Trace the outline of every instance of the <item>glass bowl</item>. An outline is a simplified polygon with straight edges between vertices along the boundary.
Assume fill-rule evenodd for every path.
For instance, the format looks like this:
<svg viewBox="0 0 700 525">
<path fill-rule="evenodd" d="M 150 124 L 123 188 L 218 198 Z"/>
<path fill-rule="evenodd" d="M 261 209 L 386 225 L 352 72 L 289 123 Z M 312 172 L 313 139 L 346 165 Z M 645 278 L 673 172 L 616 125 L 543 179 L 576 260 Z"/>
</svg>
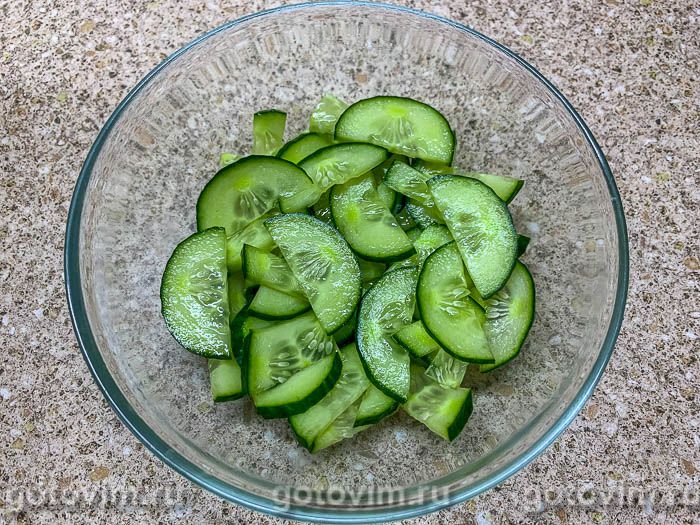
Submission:
<svg viewBox="0 0 700 525">
<path fill-rule="evenodd" d="M 610 356 L 622 320 L 627 284 L 627 237 L 619 195 L 604 155 L 578 113 L 546 79 L 511 51 L 471 29 L 445 19 L 409 9 L 371 3 L 325 2 L 284 7 L 242 18 L 200 37 L 160 64 L 130 92 L 104 126 L 88 156 L 76 185 L 68 221 L 65 257 L 67 291 L 76 334 L 93 375 L 122 421 L 152 452 L 181 474 L 226 499 L 269 514 L 304 520 L 363 523 L 417 516 L 470 498 L 511 476 L 541 452 L 574 418 L 596 385 Z M 288 137 L 306 128 L 311 107 L 327 91 L 350 101 L 379 94 L 408 96 L 432 103 L 450 120 L 458 139 L 455 166 L 523 178 L 526 184 L 511 206 L 517 230 L 533 238 L 524 259 L 535 277 L 538 302 L 535 323 L 520 356 L 501 370 L 482 375 L 470 369 L 468 379 L 475 392 L 475 411 L 460 438 L 449 444 L 400 412 L 353 439 L 313 456 L 297 445 L 285 420 L 263 421 L 246 399 L 217 405 L 211 402 L 205 361 L 181 349 L 167 331 L 160 313 L 159 286 L 164 266 L 176 243 L 195 230 L 195 203 L 202 186 L 216 172 L 219 153 L 250 151 L 252 112 L 273 107 L 288 112 Z"/>
</svg>

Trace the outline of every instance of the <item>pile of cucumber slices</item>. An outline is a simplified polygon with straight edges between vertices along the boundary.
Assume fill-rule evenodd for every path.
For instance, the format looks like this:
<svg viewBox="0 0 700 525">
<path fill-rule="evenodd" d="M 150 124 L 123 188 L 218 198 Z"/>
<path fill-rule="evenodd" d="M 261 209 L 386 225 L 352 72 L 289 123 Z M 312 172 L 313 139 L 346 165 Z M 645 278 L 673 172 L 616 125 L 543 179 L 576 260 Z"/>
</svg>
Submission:
<svg viewBox="0 0 700 525">
<path fill-rule="evenodd" d="M 351 105 L 327 94 L 313 110 L 308 131 L 284 144 L 286 113 L 273 110 L 254 114 L 252 156 L 221 155 L 219 170 L 200 193 L 196 208 L 198 232 L 179 243 L 167 264 L 161 286 L 162 313 L 169 331 L 184 348 L 208 359 L 214 401 L 227 401 L 248 395 L 263 418 L 287 418 L 300 443 L 313 453 L 364 430 L 400 408 L 445 439 L 453 440 L 462 430 L 472 411 L 472 390 L 462 385 L 469 362 L 485 373 L 515 358 L 533 322 L 535 296 L 533 279 L 525 265 L 518 260 L 530 240 L 516 233 L 507 205 L 524 184 L 515 178 L 479 173 L 460 173 L 451 166 L 456 140 L 447 119 L 429 105 L 408 98 L 381 96 L 359 101 Z"/>
</svg>

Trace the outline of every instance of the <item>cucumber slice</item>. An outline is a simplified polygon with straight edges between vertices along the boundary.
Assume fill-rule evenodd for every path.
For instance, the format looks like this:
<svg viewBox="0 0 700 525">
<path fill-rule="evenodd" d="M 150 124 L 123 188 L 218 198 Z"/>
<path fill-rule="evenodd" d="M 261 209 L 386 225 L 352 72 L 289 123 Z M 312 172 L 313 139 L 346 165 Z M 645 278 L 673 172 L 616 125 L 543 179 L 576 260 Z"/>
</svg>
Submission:
<svg viewBox="0 0 700 525">
<path fill-rule="evenodd" d="M 407 234 L 412 241 L 416 250 L 416 254 L 406 259 L 394 263 L 389 267 L 387 271 L 391 271 L 401 267 L 412 266 L 416 266 L 420 269 L 428 255 L 430 255 L 436 249 L 445 244 L 454 240 L 445 225 L 433 224 L 423 230 L 416 228 L 407 232 Z"/>
<path fill-rule="evenodd" d="M 432 203 L 428 204 L 421 204 L 411 199 L 410 198 L 406 204 L 406 208 L 409 214 L 417 225 L 421 228 L 424 229 L 432 225 L 441 224 L 445 224 L 445 220 L 440 214 L 439 210 Z"/>
<path fill-rule="evenodd" d="M 273 320 L 279 320 L 290 319 L 309 311 L 311 307 L 308 301 L 304 298 L 288 294 L 262 285 L 258 290 L 250 304 L 249 309 L 249 314 L 262 319 Z"/>
<path fill-rule="evenodd" d="M 336 342 L 338 346 L 343 346 L 354 340 L 355 336 L 356 312 L 351 316 L 346 323 L 333 333 L 332 336 Z"/>
<path fill-rule="evenodd" d="M 407 402 L 403 407 L 410 416 L 426 425 L 432 431 L 449 441 L 454 440 L 463 429 L 473 410 L 471 390 L 466 388 L 444 388 L 425 374 L 421 368 L 414 365 L 411 369 L 411 394 Z"/>
<path fill-rule="evenodd" d="M 404 259 L 415 252 L 413 244 L 379 196 L 374 187 L 374 179 L 370 173 L 334 187 L 330 196 L 331 212 L 334 223 L 354 251 L 364 259 L 381 262 Z"/>
<path fill-rule="evenodd" d="M 278 322 L 266 328 L 251 330 L 246 339 L 243 356 L 244 370 L 247 370 L 249 391 L 256 407 L 263 417 L 286 417 L 303 412 L 318 402 L 333 386 L 339 377 L 342 366 L 335 342 L 326 334 L 313 313 L 309 313 L 288 321 Z"/>
<path fill-rule="evenodd" d="M 371 383 L 361 398 L 354 425 L 358 427 L 374 424 L 395 412 L 398 407 L 398 402 L 386 395 Z"/>
<path fill-rule="evenodd" d="M 531 240 L 529 237 L 519 234 L 517 241 L 517 257 L 519 258 L 524 255 Z"/>
<path fill-rule="evenodd" d="M 427 332 L 421 321 L 417 321 L 403 327 L 392 336 L 398 343 L 408 351 L 410 355 L 416 358 L 422 358 L 429 354 L 439 351 L 441 347 Z"/>
<path fill-rule="evenodd" d="M 415 244 L 416 240 L 417 241 L 421 234 L 423 230 L 417 227 L 414 227 L 409 230 L 405 231 L 410 240 Z"/>
<path fill-rule="evenodd" d="M 238 399 L 245 395 L 246 389 L 240 365 L 235 359 L 223 360 L 213 359 L 209 359 L 208 363 L 210 375 L 210 381 L 212 396 L 214 402 L 223 402 Z"/>
<path fill-rule="evenodd" d="M 278 291 L 304 299 L 305 297 L 304 291 L 294 275 L 292 271 L 284 259 L 276 255 L 259 249 L 249 245 L 244 245 L 242 253 L 243 265 L 243 274 L 246 279 L 252 282 L 272 288 Z"/>
<path fill-rule="evenodd" d="M 315 107 L 311 115 L 309 127 L 310 131 L 325 134 L 333 135 L 337 120 L 349 105 L 332 94 L 325 94 Z"/>
<path fill-rule="evenodd" d="M 357 258 L 358 265 L 360 270 L 361 279 L 363 283 L 371 282 L 379 278 L 385 273 L 386 265 L 382 263 L 369 261 L 359 258 Z"/>
<path fill-rule="evenodd" d="M 455 173 L 454 167 L 430 163 L 422 161 L 417 161 L 415 165 L 416 170 L 420 171 L 429 178 L 436 175 L 449 174 L 472 178 L 479 180 L 491 188 L 498 196 L 502 200 L 507 204 L 511 202 L 520 190 L 524 184 L 522 180 L 506 176 L 500 176 L 475 172 L 459 173 Z"/>
<path fill-rule="evenodd" d="M 261 156 L 248 156 L 220 170 L 207 184 L 200 194 L 197 204 L 197 227 L 200 231 L 216 226 L 224 227 L 228 236 L 234 233 L 273 208 L 279 198 L 294 195 L 312 183 L 303 170 L 290 162 L 273 157 Z"/>
<path fill-rule="evenodd" d="M 505 286 L 486 302 L 486 317 L 485 332 L 495 359 L 493 364 L 481 365 L 480 371 L 484 372 L 489 371 L 500 366 L 514 358 L 518 353 L 531 327 L 534 318 L 535 304 L 535 291 L 534 282 L 530 273 L 524 264 L 517 262 L 510 277 Z"/>
<path fill-rule="evenodd" d="M 445 117 L 429 105 L 412 99 L 400 97 L 379 96 L 358 101 L 346 109 L 340 117 L 335 128 L 335 139 L 342 141 L 354 141 L 367 142 L 381 146 L 394 153 L 451 165 L 455 146 L 454 133 Z"/>
<path fill-rule="evenodd" d="M 283 139 L 287 116 L 286 113 L 274 109 L 257 112 L 253 116 L 253 142 L 252 153 L 255 155 L 275 155 L 285 141 Z"/>
<path fill-rule="evenodd" d="M 421 269 L 428 256 L 440 247 L 454 240 L 447 227 L 443 225 L 435 225 L 429 226 L 423 230 L 419 237 L 414 243 L 417 254 L 417 264 Z"/>
<path fill-rule="evenodd" d="M 277 215 L 278 212 L 272 211 L 255 220 L 240 230 L 236 232 L 227 238 L 227 265 L 229 273 L 234 272 L 240 272 L 242 268 L 242 251 L 245 244 L 251 245 L 264 251 L 271 251 L 275 248 L 275 244 L 264 225 L 264 219 Z"/>
<path fill-rule="evenodd" d="M 289 421 L 293 431 L 299 442 L 309 450 L 313 450 L 314 441 L 326 428 L 363 394 L 369 385 L 360 361 L 355 343 L 351 343 L 339 351 L 342 362 L 342 371 L 339 379 L 331 391 L 316 404 L 304 412 L 290 417 Z"/>
<path fill-rule="evenodd" d="M 423 323 L 429 335 L 454 357 L 467 362 L 482 363 L 493 363 L 494 359 L 484 332 L 485 314 L 479 306 L 469 295 L 468 283 L 464 274 L 464 267 L 456 244 L 451 242 L 438 249 L 427 258 L 421 271 L 416 292 L 418 309 Z"/>
<path fill-rule="evenodd" d="M 399 204 L 401 204 L 401 196 L 382 182 L 376 185 L 376 189 L 378 196 L 380 200 L 390 211 L 392 213 L 396 210 Z"/>
<path fill-rule="evenodd" d="M 408 158 L 402 155 L 391 155 L 388 159 L 378 166 L 373 169 L 372 172 L 375 178 L 377 191 L 382 200 L 393 213 L 397 213 L 403 206 L 403 196 L 395 191 L 384 183 L 385 176 L 392 165 L 395 161 L 399 161 L 408 162 Z"/>
<path fill-rule="evenodd" d="M 303 133 L 285 144 L 277 154 L 278 157 L 297 164 L 302 160 L 316 151 L 322 148 L 333 144 L 333 140 L 332 135 L 324 135 L 317 133 Z"/>
<path fill-rule="evenodd" d="M 167 263 L 160 287 L 161 311 L 168 329 L 175 339 L 186 349 L 195 354 L 210 358 L 231 359 L 232 355 L 229 322 L 228 290 L 226 260 L 226 236 L 223 228 L 211 228 L 192 235 L 178 244 Z"/>
<path fill-rule="evenodd" d="M 519 192 L 525 181 L 505 176 L 501 176 L 483 173 L 469 172 L 464 175 L 466 176 L 478 180 L 486 185 L 493 190 L 500 199 L 507 204 L 509 204 Z"/>
<path fill-rule="evenodd" d="M 280 197 L 280 208 L 285 212 L 302 210 L 318 201 L 323 192 L 329 189 L 336 184 L 342 184 L 371 170 L 388 158 L 388 151 L 375 145 L 358 143 L 344 143 L 330 146 L 321 149 L 310 155 L 299 163 L 299 167 L 305 171 L 313 183 L 307 184 L 292 196 L 288 195 Z"/>
<path fill-rule="evenodd" d="M 252 316 L 246 307 L 240 312 L 234 318 L 230 323 L 231 339 L 232 352 L 238 362 L 242 364 L 245 339 L 252 330 L 266 328 L 274 325 L 274 322 L 262 319 Z"/>
<path fill-rule="evenodd" d="M 391 272 L 387 273 L 373 285 L 363 298 L 359 312 L 356 338 L 361 359 L 368 377 L 373 384 L 387 395 L 402 403 L 406 401 L 410 387 L 409 354 L 390 337 L 403 326 L 409 324 L 413 315 L 417 273 L 417 268 L 402 268 Z"/>
<path fill-rule="evenodd" d="M 330 203 L 330 195 L 331 189 L 322 194 L 318 201 L 313 205 L 312 210 L 315 217 L 329 225 L 333 226 L 333 220 L 331 212 Z"/>
<path fill-rule="evenodd" d="M 396 261 L 389 265 L 387 269 L 387 272 L 393 271 L 397 269 L 409 267 L 418 267 L 418 259 L 416 254 L 413 255 L 403 260 Z"/>
<path fill-rule="evenodd" d="M 359 266 L 348 245 L 339 232 L 318 219 L 302 214 L 285 214 L 266 220 L 265 225 L 278 246 L 292 271 L 305 293 L 319 321 L 327 333 L 331 333 L 342 326 L 354 313 L 360 298 L 361 282 Z"/>
<path fill-rule="evenodd" d="M 225 153 L 221 153 L 219 159 L 219 164 L 218 162 L 219 170 L 243 158 L 239 154 Z"/>
<path fill-rule="evenodd" d="M 435 202 L 456 242 L 473 283 L 481 296 L 486 300 L 503 286 L 509 277 L 517 258 L 517 237 L 508 208 L 488 186 L 474 179 L 448 175 L 442 175 L 430 179 L 428 183 Z"/>
<path fill-rule="evenodd" d="M 210 382 L 212 395 L 214 402 L 222 402 L 241 398 L 246 392 L 245 383 L 241 375 L 241 370 L 239 361 L 232 359 L 225 360 L 215 359 L 209 359 L 208 363 L 210 374 Z M 229 309 L 229 327 L 236 316 L 247 307 L 249 296 L 246 290 L 245 281 L 241 272 L 229 273 L 227 279 L 227 285 Z M 233 357 L 240 358 L 241 354 L 233 345 L 233 333 L 231 337 L 232 345 Z"/>
<path fill-rule="evenodd" d="M 441 349 L 431 359 L 430 364 L 426 370 L 425 374 L 437 382 L 441 386 L 445 388 L 455 388 L 459 387 L 464 379 L 468 366 L 465 362 L 455 359 L 448 353 Z"/>
<path fill-rule="evenodd" d="M 391 154 L 384 162 L 373 169 L 372 171 L 378 184 L 383 182 L 389 170 L 394 162 L 398 162 L 409 163 L 409 159 L 404 155 Z"/>
<path fill-rule="evenodd" d="M 311 452 L 315 453 L 348 438 L 352 437 L 366 428 L 366 427 L 359 428 L 354 426 L 358 411 L 359 401 L 350 406 L 327 427 L 315 440 Z"/>
<path fill-rule="evenodd" d="M 251 396 L 259 414 L 266 419 L 289 417 L 303 412 L 318 403 L 335 385 L 341 373 L 342 365 L 338 352 L 333 353 L 299 372 L 290 378 L 284 383 L 267 391 Z"/>
<path fill-rule="evenodd" d="M 431 177 L 409 166 L 405 163 L 400 161 L 395 161 L 385 176 L 385 184 L 393 190 L 410 198 L 415 203 L 422 204 L 433 200 L 426 182 Z"/>
<path fill-rule="evenodd" d="M 402 209 L 395 213 L 395 216 L 399 224 L 405 231 L 417 228 L 417 224 L 416 223 L 408 212 L 406 205 Z"/>
<path fill-rule="evenodd" d="M 333 188 L 323 193 L 317 202 L 313 206 L 313 215 L 326 223 L 334 226 L 330 203 L 330 194 Z M 376 186 L 378 196 L 381 202 L 391 210 L 394 206 L 397 195 L 394 191 L 387 187 L 383 183 Z"/>
<path fill-rule="evenodd" d="M 229 322 L 245 307 L 248 301 L 245 282 L 242 273 L 238 272 L 234 273 L 229 272 L 227 279 L 227 293 L 229 309 Z"/>
</svg>

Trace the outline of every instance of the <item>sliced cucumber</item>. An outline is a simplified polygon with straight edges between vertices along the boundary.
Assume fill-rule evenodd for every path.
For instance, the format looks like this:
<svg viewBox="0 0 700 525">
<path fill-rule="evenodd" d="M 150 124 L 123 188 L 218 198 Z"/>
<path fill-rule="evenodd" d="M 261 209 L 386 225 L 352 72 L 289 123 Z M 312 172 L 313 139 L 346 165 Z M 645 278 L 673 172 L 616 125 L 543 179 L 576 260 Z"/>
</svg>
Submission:
<svg viewBox="0 0 700 525">
<path fill-rule="evenodd" d="M 275 155 L 285 141 L 283 139 L 287 116 L 286 113 L 274 109 L 257 112 L 254 114 L 253 123 L 253 142 L 252 153 L 255 155 Z"/>
<path fill-rule="evenodd" d="M 282 258 L 269 252 L 264 251 L 249 245 L 245 245 L 242 252 L 243 264 L 243 274 L 246 279 L 252 282 L 269 287 L 284 293 L 296 296 L 299 298 L 305 298 L 304 291 L 286 261 Z"/>
<path fill-rule="evenodd" d="M 310 118 L 309 128 L 312 132 L 333 135 L 337 120 L 349 105 L 332 94 L 325 94 L 316 106 L 313 111 Z"/>
<path fill-rule="evenodd" d="M 493 190 L 499 198 L 507 204 L 509 204 L 519 192 L 525 181 L 505 176 L 501 176 L 489 174 L 473 172 L 467 172 L 466 176 L 480 181 Z"/>
<path fill-rule="evenodd" d="M 374 281 L 379 278 L 385 273 L 386 265 L 382 263 L 369 261 L 359 258 L 357 258 L 358 265 L 360 270 L 361 278 L 362 282 L 365 283 Z"/>
<path fill-rule="evenodd" d="M 229 322 L 228 290 L 226 260 L 226 236 L 224 228 L 211 228 L 192 235 L 178 244 L 167 263 L 163 276 L 160 289 L 161 311 L 168 329 L 175 339 L 188 351 L 209 358 L 231 359 L 232 355 Z"/>
<path fill-rule="evenodd" d="M 460 386 L 466 373 L 468 365 L 463 361 L 455 359 L 448 353 L 441 349 L 433 356 L 425 373 L 444 388 L 456 388 Z"/>
<path fill-rule="evenodd" d="M 500 366 L 514 358 L 519 352 L 533 322 L 535 307 L 535 292 L 534 281 L 526 266 L 520 262 L 517 262 L 510 277 L 503 288 L 486 301 L 486 317 L 485 332 L 495 359 L 493 364 L 481 365 L 480 371 L 484 372 L 489 371 Z"/>
<path fill-rule="evenodd" d="M 372 171 L 378 184 L 384 181 L 387 174 L 394 162 L 398 162 L 409 163 L 409 159 L 404 155 L 391 154 L 384 162 L 373 169 Z"/>
<path fill-rule="evenodd" d="M 256 317 L 269 320 L 279 320 L 290 319 L 295 317 L 310 310 L 311 306 L 307 300 L 298 296 L 292 295 L 264 286 L 260 286 L 249 306 L 249 313 Z"/>
<path fill-rule="evenodd" d="M 268 219 L 265 224 L 309 300 L 312 308 L 327 333 L 332 333 L 343 325 L 354 313 L 360 298 L 361 284 L 360 271 L 357 262 L 345 240 L 335 229 L 315 218 L 301 214 L 287 214 Z"/>
<path fill-rule="evenodd" d="M 393 271 L 397 269 L 409 267 L 417 267 L 418 263 L 417 255 L 415 254 L 403 260 L 396 261 L 390 264 L 387 269 L 387 272 Z"/>
<path fill-rule="evenodd" d="M 342 365 L 339 354 L 335 352 L 295 374 L 284 383 L 269 390 L 251 396 L 259 414 L 268 419 L 288 417 L 303 412 L 317 403 L 331 390 L 338 380 L 342 369 Z"/>
<path fill-rule="evenodd" d="M 249 391 L 258 411 L 265 417 L 286 417 L 303 412 L 318 402 L 333 386 L 339 377 L 342 366 L 335 342 L 326 334 L 313 313 L 309 313 L 288 321 L 274 323 L 267 328 L 251 330 L 246 339 L 244 350 L 244 370 L 247 370 Z"/>
<path fill-rule="evenodd" d="M 409 214 L 418 226 L 423 229 L 436 224 L 444 224 L 445 222 L 444 218 L 440 215 L 440 211 L 431 203 L 429 204 L 421 204 L 410 199 L 406 204 L 406 208 Z"/>
<path fill-rule="evenodd" d="M 367 142 L 381 146 L 394 153 L 406 155 L 410 157 L 447 164 L 451 164 L 455 146 L 455 137 L 450 125 L 443 115 L 430 106 L 412 99 L 400 97 L 379 96 L 358 101 L 346 109 L 340 117 L 335 128 L 335 140 Z"/>
<path fill-rule="evenodd" d="M 322 194 L 317 202 L 312 206 L 313 215 L 320 220 L 334 227 L 333 220 L 331 212 L 330 203 L 330 194 L 331 190 L 328 190 Z"/>
<path fill-rule="evenodd" d="M 317 133 L 303 133 L 298 136 L 287 143 L 278 151 L 277 156 L 283 159 L 297 164 L 302 160 L 316 151 L 320 149 L 333 144 L 333 140 L 332 135 L 324 135 Z"/>
<path fill-rule="evenodd" d="M 210 381 L 212 396 L 214 402 L 223 402 L 237 399 L 244 396 L 246 392 L 245 384 L 240 365 L 235 359 L 223 360 L 213 359 L 209 359 L 208 363 L 210 375 Z"/>
<path fill-rule="evenodd" d="M 221 153 L 219 159 L 219 170 L 241 159 L 242 158 L 239 154 L 225 153 Z"/>
<path fill-rule="evenodd" d="M 275 244 L 264 225 L 264 219 L 277 215 L 278 212 L 272 211 L 255 220 L 240 230 L 236 232 L 227 238 L 227 266 L 229 272 L 239 272 L 242 268 L 242 251 L 245 244 L 251 245 L 264 251 L 271 251 L 275 248 Z"/>
<path fill-rule="evenodd" d="M 517 244 L 517 257 L 519 258 L 524 255 L 531 240 L 529 237 L 522 235 L 518 235 Z"/>
<path fill-rule="evenodd" d="M 241 272 L 231 273 L 229 271 L 227 279 L 227 290 L 229 310 L 229 322 L 245 307 L 248 302 L 248 298 L 246 292 L 246 286 L 245 281 Z"/>
<path fill-rule="evenodd" d="M 342 371 L 339 379 L 331 391 L 326 396 L 313 406 L 304 412 L 290 417 L 289 421 L 295 435 L 300 443 L 309 450 L 313 449 L 315 439 L 339 416 L 362 395 L 369 385 L 360 361 L 355 343 L 351 343 L 339 351 L 342 362 Z"/>
<path fill-rule="evenodd" d="M 360 355 L 365 370 L 370 381 L 387 395 L 400 402 L 406 402 L 410 385 L 409 354 L 391 338 L 392 334 L 410 322 L 413 314 L 417 274 L 417 268 L 402 268 L 391 272 L 387 273 L 373 285 L 363 298 L 358 318 L 358 324 L 356 336 Z"/>
<path fill-rule="evenodd" d="M 438 351 L 441 349 L 440 345 L 429 335 L 421 321 L 416 321 L 403 327 L 393 334 L 393 338 L 403 347 L 408 351 L 410 355 L 416 358 L 422 358 L 427 355 Z"/>
<path fill-rule="evenodd" d="M 401 200 L 401 196 L 382 182 L 376 185 L 376 190 L 379 198 L 382 203 L 393 213 L 399 209 L 400 209 L 402 203 Z"/>
<path fill-rule="evenodd" d="M 419 277 L 416 295 L 418 308 L 423 323 L 430 336 L 454 357 L 467 362 L 480 363 L 493 363 L 494 359 L 483 329 L 485 318 L 483 310 L 469 295 L 468 283 L 464 274 L 464 267 L 456 244 L 452 242 L 442 246 L 426 259 Z"/>
<path fill-rule="evenodd" d="M 358 427 L 374 424 L 395 412 L 398 407 L 398 402 L 385 394 L 371 383 L 361 398 L 354 425 Z"/>
<path fill-rule="evenodd" d="M 356 312 L 346 321 L 346 323 L 333 333 L 332 336 L 336 342 L 338 346 L 343 346 L 354 340 L 355 336 Z"/>
<path fill-rule="evenodd" d="M 312 184 L 307 184 L 295 194 L 280 197 L 280 208 L 285 212 L 302 210 L 318 201 L 323 192 L 329 189 L 334 185 L 344 183 L 369 171 L 387 159 L 388 153 L 385 149 L 371 144 L 353 143 L 344 143 L 330 146 L 321 149 L 310 155 L 299 163 L 299 167 L 305 171 L 313 182 Z"/>
<path fill-rule="evenodd" d="M 294 195 L 311 184 L 310 179 L 302 169 L 288 161 L 268 156 L 248 156 L 220 170 L 207 184 L 199 196 L 197 204 L 197 226 L 200 231 L 216 226 L 225 227 L 227 235 L 231 235 L 272 209 L 280 198 Z"/>
<path fill-rule="evenodd" d="M 248 335 L 252 330 L 266 328 L 274 325 L 274 321 L 265 320 L 252 316 L 246 307 L 237 314 L 230 323 L 231 339 L 232 350 L 237 362 L 242 363 L 245 340 Z"/>
<path fill-rule="evenodd" d="M 455 173 L 454 167 L 424 162 L 418 160 L 415 165 L 416 169 L 424 174 L 429 178 L 436 175 L 449 174 L 473 178 L 479 180 L 491 188 L 498 196 L 502 200 L 508 204 L 511 202 L 523 186 L 523 181 L 515 178 L 475 172 L 459 173 Z"/>
<path fill-rule="evenodd" d="M 241 398 L 246 392 L 245 381 L 241 374 L 240 362 L 234 359 L 209 359 L 208 363 L 210 375 L 210 383 L 213 400 L 217 403 Z M 241 272 L 232 273 L 228 272 L 227 285 L 229 309 L 229 326 L 240 312 L 246 309 L 249 298 L 249 294 L 246 289 L 245 281 Z M 234 338 L 232 333 L 231 343 L 233 357 L 240 358 L 240 348 L 234 347 L 233 342 Z"/>
<path fill-rule="evenodd" d="M 417 227 L 415 227 L 405 231 L 410 240 L 415 243 L 417 241 L 421 234 L 423 230 Z"/>
<path fill-rule="evenodd" d="M 385 184 L 394 190 L 412 199 L 413 202 L 420 204 L 432 201 L 432 197 L 426 182 L 431 177 L 415 169 L 400 161 L 395 161 L 385 176 Z"/>
<path fill-rule="evenodd" d="M 394 154 L 381 164 L 372 170 L 375 179 L 377 191 L 382 200 L 393 213 L 397 213 L 403 206 L 403 196 L 395 191 L 384 183 L 385 177 L 392 164 L 396 161 L 408 162 L 408 158 L 402 155 L 396 155 Z"/>
<path fill-rule="evenodd" d="M 168 329 L 185 348 L 208 359 L 212 397 L 216 403 L 250 395 L 257 411 L 265 418 L 287 418 L 300 443 L 312 454 L 365 430 L 402 406 L 407 413 L 450 442 L 460 433 L 472 411 L 472 391 L 462 387 L 469 362 L 479 364 L 481 373 L 495 369 L 517 356 L 534 319 L 535 293 L 532 277 L 518 258 L 526 252 L 530 238 L 516 234 L 507 205 L 523 187 L 523 180 L 482 173 L 454 173 L 455 136 L 447 120 L 431 106 L 408 98 L 379 96 L 350 105 L 327 94 L 312 112 L 309 131 L 283 144 L 287 114 L 276 110 L 254 113 L 252 156 L 222 153 L 218 170 L 199 195 L 196 209 L 198 233 L 178 244 L 166 266 L 161 285 L 162 312 Z"/>
<path fill-rule="evenodd" d="M 397 221 L 401 227 L 405 231 L 417 228 L 417 224 L 410 215 L 406 206 L 405 206 L 397 212 L 395 214 Z"/>
<path fill-rule="evenodd" d="M 331 225 L 334 225 L 333 219 L 331 211 L 330 200 L 331 189 L 323 193 L 317 202 L 313 206 L 313 212 L 314 216 Z M 397 195 L 394 191 L 387 187 L 383 184 L 379 184 L 376 189 L 380 201 L 390 209 L 394 206 Z"/>
<path fill-rule="evenodd" d="M 508 208 L 489 187 L 475 179 L 448 175 L 442 175 L 430 179 L 428 183 L 435 202 L 456 242 L 473 283 L 481 296 L 487 299 L 503 286 L 510 275 L 517 257 L 517 237 Z"/>
<path fill-rule="evenodd" d="M 412 241 L 416 250 L 416 254 L 406 259 L 393 263 L 387 270 L 390 271 L 401 267 L 412 266 L 416 266 L 420 269 L 428 255 L 443 245 L 454 240 L 445 225 L 433 224 L 423 230 L 416 228 L 407 232 L 407 234 Z"/>
<path fill-rule="evenodd" d="M 382 262 L 404 259 L 415 252 L 413 244 L 398 223 L 387 206 L 381 200 L 374 186 L 374 180 L 371 173 L 336 186 L 331 190 L 330 201 L 333 222 L 355 252 L 364 259 Z"/>
<path fill-rule="evenodd" d="M 417 262 L 419 267 L 422 267 L 427 257 L 437 249 L 442 246 L 454 240 L 447 227 L 443 225 L 435 225 L 429 226 L 423 230 L 419 237 L 414 243 L 417 254 Z"/>
<path fill-rule="evenodd" d="M 410 416 L 426 425 L 432 431 L 449 441 L 454 440 L 463 429 L 473 410 L 471 390 L 466 388 L 444 388 L 425 374 L 424 370 L 414 365 L 411 369 L 411 394 L 407 402 L 403 407 Z"/>
<path fill-rule="evenodd" d="M 401 267 L 416 266 L 420 268 L 422 261 L 418 254 L 416 244 L 421 235 L 424 230 L 418 227 L 416 227 L 406 231 L 407 235 L 413 244 L 416 251 L 416 253 L 405 259 L 394 262 L 387 268 L 387 271 L 392 271 Z"/>
<path fill-rule="evenodd" d="M 354 426 L 359 406 L 359 401 L 352 404 L 325 429 L 315 440 L 311 452 L 314 453 L 329 447 L 345 439 L 352 437 L 366 428 L 366 427 L 359 428 Z"/>
</svg>

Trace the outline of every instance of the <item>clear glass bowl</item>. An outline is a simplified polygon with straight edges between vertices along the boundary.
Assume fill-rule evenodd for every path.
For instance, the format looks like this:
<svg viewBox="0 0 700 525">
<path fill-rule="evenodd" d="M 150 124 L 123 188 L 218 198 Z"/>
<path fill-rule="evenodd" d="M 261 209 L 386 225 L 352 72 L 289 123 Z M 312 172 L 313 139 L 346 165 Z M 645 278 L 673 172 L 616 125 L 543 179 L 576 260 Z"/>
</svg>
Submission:
<svg viewBox="0 0 700 525">
<path fill-rule="evenodd" d="M 627 238 L 619 195 L 603 154 L 579 115 L 548 81 L 514 53 L 465 26 L 427 14 L 387 5 L 342 2 L 289 6 L 242 18 L 206 34 L 167 59 L 133 89 L 104 126 L 88 156 L 77 183 L 69 217 L 66 242 L 66 283 L 76 334 L 95 378 L 121 419 L 158 457 L 183 475 L 224 498 L 267 513 L 308 520 L 363 523 L 419 515 L 470 498 L 505 479 L 531 461 L 570 423 L 591 393 L 609 359 L 622 320 L 627 284 Z M 201 188 L 216 170 L 219 153 L 250 151 L 252 112 L 273 107 L 288 111 L 289 137 L 305 129 L 310 108 L 327 91 L 351 101 L 378 94 L 404 95 L 429 102 L 446 115 L 458 135 L 457 167 L 521 177 L 527 183 L 511 206 L 518 231 L 533 237 L 525 259 L 536 280 L 538 302 L 535 323 L 519 358 L 492 374 L 468 373 L 475 392 L 475 412 L 458 440 L 449 445 L 400 412 L 367 432 L 313 457 L 296 444 L 285 420 L 261 420 L 247 400 L 212 405 L 205 362 L 181 349 L 168 333 L 160 315 L 159 286 L 164 265 L 176 244 L 195 229 L 195 203 Z"/>
</svg>

